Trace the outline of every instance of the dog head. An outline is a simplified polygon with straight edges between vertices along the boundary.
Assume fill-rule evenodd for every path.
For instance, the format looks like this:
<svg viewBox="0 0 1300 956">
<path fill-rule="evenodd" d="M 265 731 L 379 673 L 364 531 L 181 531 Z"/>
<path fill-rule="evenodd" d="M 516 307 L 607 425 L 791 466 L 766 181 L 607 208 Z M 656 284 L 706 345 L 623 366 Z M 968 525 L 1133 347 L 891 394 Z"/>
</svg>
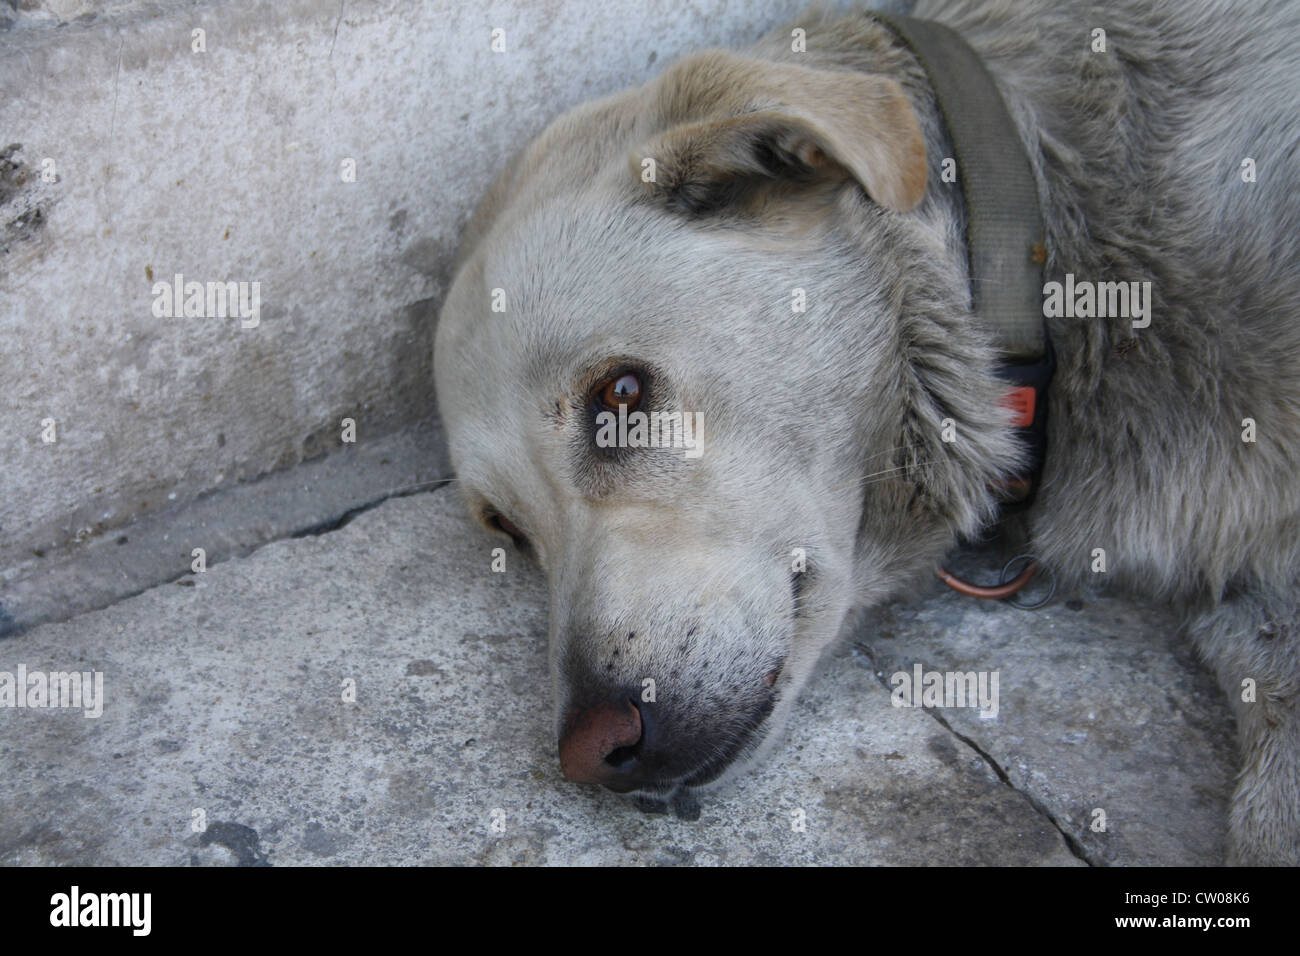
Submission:
<svg viewBox="0 0 1300 956">
<path fill-rule="evenodd" d="M 561 764 L 569 778 L 663 799 L 719 779 L 759 753 L 853 605 L 881 600 L 992 511 L 987 484 L 1008 471 L 1016 458 L 987 340 L 970 324 L 964 256 L 949 208 L 926 196 L 926 147 L 913 107 L 894 79 L 709 52 L 689 58 L 646 87 L 584 106 L 557 121 L 509 164 L 471 222 L 438 329 L 435 353 L 438 398 L 463 493 L 485 526 L 536 558 L 549 582 L 551 660 Z"/>
</svg>

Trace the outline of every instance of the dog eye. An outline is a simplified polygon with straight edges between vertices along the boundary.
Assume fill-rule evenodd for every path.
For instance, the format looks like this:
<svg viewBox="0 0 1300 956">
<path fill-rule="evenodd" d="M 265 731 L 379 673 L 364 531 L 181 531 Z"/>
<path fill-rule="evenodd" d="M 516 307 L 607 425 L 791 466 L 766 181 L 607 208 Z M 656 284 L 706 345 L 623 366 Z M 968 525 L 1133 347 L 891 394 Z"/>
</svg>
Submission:
<svg viewBox="0 0 1300 956">
<path fill-rule="evenodd" d="M 484 518 L 487 524 L 494 529 L 508 535 L 519 550 L 524 551 L 529 549 L 530 543 L 526 535 L 512 522 L 499 513 L 492 511 L 484 512 Z"/>
<path fill-rule="evenodd" d="M 603 407 L 612 411 L 621 406 L 626 406 L 629 412 L 636 410 L 642 399 L 642 384 L 639 376 L 631 372 L 624 372 L 605 381 L 596 389 L 596 398 Z"/>
</svg>

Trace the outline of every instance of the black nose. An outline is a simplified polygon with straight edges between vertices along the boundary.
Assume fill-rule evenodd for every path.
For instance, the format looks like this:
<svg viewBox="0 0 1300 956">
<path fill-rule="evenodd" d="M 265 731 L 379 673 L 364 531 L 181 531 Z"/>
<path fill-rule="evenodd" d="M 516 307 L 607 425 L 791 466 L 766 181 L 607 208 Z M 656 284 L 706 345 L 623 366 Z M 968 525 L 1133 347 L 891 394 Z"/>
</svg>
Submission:
<svg viewBox="0 0 1300 956">
<path fill-rule="evenodd" d="M 561 769 L 567 778 L 576 782 L 601 784 L 620 792 L 631 791 L 639 784 L 640 761 L 638 756 L 646 729 L 639 709 L 629 698 L 573 710 L 569 715 L 559 746 Z"/>
</svg>

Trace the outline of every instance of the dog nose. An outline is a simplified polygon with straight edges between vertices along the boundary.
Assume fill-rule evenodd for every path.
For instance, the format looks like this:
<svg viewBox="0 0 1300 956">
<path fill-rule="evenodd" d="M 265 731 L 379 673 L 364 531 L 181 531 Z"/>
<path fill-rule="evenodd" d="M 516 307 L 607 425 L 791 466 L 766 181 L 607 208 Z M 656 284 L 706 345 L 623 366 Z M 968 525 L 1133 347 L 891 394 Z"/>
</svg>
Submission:
<svg viewBox="0 0 1300 956">
<path fill-rule="evenodd" d="M 636 756 L 632 749 L 640 743 L 644 731 L 640 712 L 631 700 L 625 700 L 603 703 L 579 710 L 571 716 L 559 744 L 560 765 L 565 777 L 576 782 L 602 784 L 614 789 L 631 789 L 630 770 L 636 766 Z"/>
</svg>

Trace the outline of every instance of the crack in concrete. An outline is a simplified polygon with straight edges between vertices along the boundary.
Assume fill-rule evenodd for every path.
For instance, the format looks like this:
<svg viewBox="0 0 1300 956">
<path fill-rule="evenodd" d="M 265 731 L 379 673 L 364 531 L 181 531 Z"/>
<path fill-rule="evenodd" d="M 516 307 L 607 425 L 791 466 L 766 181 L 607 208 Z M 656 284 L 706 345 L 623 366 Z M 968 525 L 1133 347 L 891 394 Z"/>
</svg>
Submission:
<svg viewBox="0 0 1300 956">
<path fill-rule="evenodd" d="M 1103 865 L 1091 858 L 1078 840 L 1063 828 L 1051 810 L 1033 795 L 1017 786 L 997 761 L 970 737 L 958 731 L 939 713 L 934 708 L 925 707 L 921 709 L 954 737 L 958 739 L 982 759 L 1002 783 L 1026 800 L 1032 809 L 1050 823 L 1061 836 L 1071 854 L 1090 867 Z M 876 666 L 877 660 L 874 648 L 856 640 L 853 646 L 862 651 L 868 659 L 872 675 L 888 691 L 893 691 L 882 672 Z"/>
<path fill-rule="evenodd" d="M 113 91 L 113 100 L 110 124 L 109 142 L 111 146 L 115 130 L 115 121 L 117 108 L 121 65 L 121 55 L 125 40 L 123 38 L 119 44 L 119 48 L 117 52 Z"/>
<path fill-rule="evenodd" d="M 320 522 L 286 532 L 246 548 L 238 548 L 226 553 L 214 552 L 207 556 L 207 569 L 235 558 L 246 558 L 275 542 L 325 534 L 343 528 L 356 517 L 381 505 L 388 500 L 435 492 L 457 480 L 453 477 L 442 477 L 393 489 Z M 39 618 L 17 626 L 5 627 L 6 612 L 0 606 L 0 640 L 16 637 L 35 627 L 51 623 L 61 623 L 75 619 L 83 614 L 99 611 L 164 585 L 192 583 L 193 573 L 188 571 L 175 576 L 159 578 L 141 587 L 121 592 L 108 603 L 91 606 L 65 617 Z"/>
<path fill-rule="evenodd" d="M 327 118 L 332 119 L 332 111 L 333 103 L 337 89 L 337 71 L 332 64 L 332 59 L 337 41 L 339 30 L 344 14 L 346 0 L 340 0 L 338 13 L 336 19 L 327 56 L 327 61 L 331 71 L 331 85 L 329 99 L 327 105 Z"/>
<path fill-rule="evenodd" d="M 329 51 L 327 59 L 331 60 L 337 40 L 340 25 L 343 17 L 346 0 L 340 0 L 339 9 L 334 27 Z"/>
<path fill-rule="evenodd" d="M 1089 866 L 1101 865 L 1088 856 L 1079 841 L 1064 829 L 1050 810 L 1030 793 L 1016 786 L 995 759 L 969 737 L 956 730 L 938 713 L 931 708 L 921 708 L 954 736 L 961 741 L 982 758 L 1003 783 L 1025 799 L 1035 811 L 1045 818 L 1060 834 L 1071 854 Z"/>
<path fill-rule="evenodd" d="M 326 534 L 344 527 L 359 515 L 375 508 L 389 500 L 435 491 L 453 482 L 455 478 L 440 478 L 388 492 L 381 496 L 348 509 L 339 515 L 307 527 L 296 530 L 277 540 L 295 539 Z M 274 543 L 269 540 L 266 544 Z"/>
</svg>

